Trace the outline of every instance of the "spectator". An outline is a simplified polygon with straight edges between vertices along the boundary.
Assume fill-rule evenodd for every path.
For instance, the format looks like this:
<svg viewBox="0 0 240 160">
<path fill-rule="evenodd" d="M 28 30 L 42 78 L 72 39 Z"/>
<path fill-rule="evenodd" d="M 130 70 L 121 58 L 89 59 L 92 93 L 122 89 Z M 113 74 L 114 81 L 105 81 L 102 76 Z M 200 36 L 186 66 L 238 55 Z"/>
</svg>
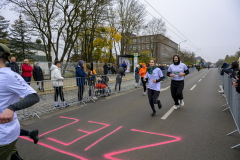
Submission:
<svg viewBox="0 0 240 160">
<path fill-rule="evenodd" d="M 119 92 L 121 92 L 121 88 L 122 76 L 126 75 L 125 74 L 125 70 L 127 66 L 126 65 L 122 67 L 121 66 L 118 70 L 118 73 L 116 77 L 115 91 L 117 90 L 117 86 L 119 83 Z"/>
<path fill-rule="evenodd" d="M 78 88 L 78 99 L 81 103 L 83 99 L 84 88 L 85 84 L 85 78 L 87 75 L 87 74 L 84 70 L 83 63 L 84 65 L 84 61 L 80 60 L 79 59 L 78 65 L 75 67 L 76 71 L 76 80 Z"/>
<path fill-rule="evenodd" d="M 232 68 L 232 78 L 234 78 L 235 79 L 237 75 L 236 75 L 239 70 L 239 64 L 237 62 L 233 62 L 232 65 L 231 70 Z"/>
<path fill-rule="evenodd" d="M 139 87 L 139 78 L 140 80 L 139 75 L 140 66 L 138 64 L 135 70 L 135 82 L 136 80 L 135 85 L 136 88 Z"/>
<path fill-rule="evenodd" d="M 161 70 L 165 70 L 165 68 L 163 64 L 160 68 Z"/>
<path fill-rule="evenodd" d="M 125 62 L 124 60 L 121 66 L 121 67 L 127 66 Z M 126 68 L 127 68 L 128 67 L 126 67 Z"/>
<path fill-rule="evenodd" d="M 103 67 L 104 69 L 104 75 L 107 75 L 108 73 L 108 67 L 106 63 L 105 64 Z"/>
<path fill-rule="evenodd" d="M 36 82 L 37 80 L 37 85 L 39 85 L 39 86 L 38 90 L 44 92 L 44 83 L 43 82 L 44 78 L 42 70 L 38 63 L 37 63 L 33 70 L 33 77 Z M 39 81 L 41 81 L 41 90 L 40 88 Z"/>
<path fill-rule="evenodd" d="M 93 75 L 91 71 L 88 71 L 88 76 L 87 76 L 89 87 L 89 97 L 93 99 L 94 100 L 98 99 L 95 97 L 95 88 L 96 76 L 94 74 Z"/>
<path fill-rule="evenodd" d="M 15 57 L 11 57 L 10 62 L 6 64 L 6 67 L 11 67 L 11 70 L 19 74 L 19 68 L 17 63 L 16 62 L 16 58 Z"/>
<path fill-rule="evenodd" d="M 225 73 L 229 75 L 232 74 L 232 70 L 226 62 L 224 63 L 223 63 L 222 67 L 223 67 L 222 71 L 220 73 L 221 75 L 225 75 L 223 74 Z"/>
<path fill-rule="evenodd" d="M 32 68 L 30 64 L 29 66 L 29 60 L 27 59 L 25 59 L 23 64 L 22 67 L 22 76 L 25 81 L 30 85 L 32 74 L 33 68 Z"/>
<path fill-rule="evenodd" d="M 109 64 L 108 67 L 108 75 L 111 75 L 111 68 Z"/>
<path fill-rule="evenodd" d="M 116 68 L 114 64 L 111 68 L 111 71 L 114 76 L 116 73 Z"/>
<path fill-rule="evenodd" d="M 59 61 L 55 61 L 54 65 L 52 65 L 50 69 L 51 71 L 51 78 L 52 84 L 54 88 L 55 92 L 54 97 L 55 104 L 55 108 L 59 108 L 60 106 L 58 104 L 58 97 L 59 95 L 63 104 L 63 107 L 67 107 L 70 105 L 67 105 L 64 98 L 63 89 L 63 82 L 64 78 L 61 75 L 61 62 Z"/>
</svg>

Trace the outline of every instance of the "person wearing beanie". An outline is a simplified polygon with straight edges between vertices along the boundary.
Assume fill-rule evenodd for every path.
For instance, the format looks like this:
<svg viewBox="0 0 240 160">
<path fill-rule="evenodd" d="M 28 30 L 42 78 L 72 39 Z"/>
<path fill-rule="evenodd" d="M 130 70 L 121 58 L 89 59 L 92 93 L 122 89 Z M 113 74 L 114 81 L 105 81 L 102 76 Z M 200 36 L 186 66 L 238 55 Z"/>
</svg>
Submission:
<svg viewBox="0 0 240 160">
<path fill-rule="evenodd" d="M 9 61 L 10 49 L 4 44 L 0 43 L 0 83 L 1 92 L 0 93 L 0 100 L 1 98 L 0 105 L 0 160 L 10 160 L 21 159 L 18 153 L 16 145 L 17 140 L 20 135 L 24 135 L 23 130 L 20 131 L 20 124 L 17 117 L 17 111 L 28 108 L 35 104 L 39 102 L 39 97 L 34 89 L 26 83 L 26 81 L 16 72 L 12 71 L 10 67 L 5 67 L 6 62 Z M 35 135 L 34 138 L 32 132 L 28 132 L 28 136 L 32 137 L 35 143 L 35 138 L 39 138 Z M 20 97 L 23 99 L 19 101 Z"/>
<path fill-rule="evenodd" d="M 158 108 L 161 109 L 162 107 L 161 101 L 159 100 L 158 99 L 158 98 L 160 94 L 161 82 L 164 78 L 162 71 L 157 67 L 155 65 L 155 60 L 153 59 L 151 59 L 149 65 L 149 67 L 147 69 L 146 75 L 144 76 L 143 81 L 146 81 L 146 77 L 147 78 L 149 79 L 149 83 L 147 89 L 148 87 L 148 94 L 149 102 L 153 112 L 151 115 L 152 117 L 156 116 L 156 111 L 154 105 L 154 104 L 158 104 Z"/>
<path fill-rule="evenodd" d="M 167 76 L 172 77 L 171 84 L 171 94 L 173 99 L 175 103 L 174 109 L 178 109 L 179 107 L 179 100 L 181 106 L 184 106 L 183 95 L 184 81 L 184 77 L 189 74 L 189 71 L 187 67 L 184 63 L 181 63 L 180 58 L 178 55 L 175 55 L 173 58 L 173 64 L 169 66 L 167 74 Z"/>
<path fill-rule="evenodd" d="M 239 66 L 238 62 L 233 62 L 232 65 L 231 70 L 232 68 L 232 76 L 231 77 L 235 79 L 236 79 L 237 73 L 239 70 Z"/>
<path fill-rule="evenodd" d="M 54 65 L 52 65 L 50 69 L 51 71 L 51 78 L 52 84 L 54 88 L 55 92 L 54 94 L 55 108 L 59 108 L 60 106 L 58 104 L 58 96 L 60 96 L 60 98 L 63 104 L 63 107 L 67 107 L 70 105 L 66 104 L 64 97 L 63 88 L 63 82 L 64 78 L 61 75 L 61 63 L 60 61 L 56 61 L 55 60 Z"/>
<path fill-rule="evenodd" d="M 146 93 L 146 84 L 148 80 L 146 77 L 146 81 L 143 81 L 144 76 L 146 75 L 147 69 L 146 64 L 144 63 L 142 63 L 142 67 L 139 72 L 140 77 L 141 75 L 141 79 L 143 86 L 144 91 L 143 94 L 145 97 Z"/>
<path fill-rule="evenodd" d="M 81 102 L 84 103 L 83 100 L 83 96 L 85 83 L 85 79 L 87 75 L 87 74 L 84 70 L 83 63 L 84 65 L 84 61 L 80 60 L 79 59 L 78 65 L 75 67 L 76 71 L 76 81 L 78 88 L 78 100 L 81 104 Z"/>
<path fill-rule="evenodd" d="M 36 82 L 37 80 L 38 90 L 44 92 L 44 82 L 43 84 L 44 78 L 43 73 L 41 67 L 40 68 L 39 63 L 36 63 L 35 67 L 34 65 L 33 73 L 33 77 Z M 41 83 L 41 88 L 40 90 L 39 80 Z"/>
<path fill-rule="evenodd" d="M 232 74 L 233 71 L 232 70 L 226 62 L 224 62 L 222 66 L 222 71 L 220 73 L 223 77 L 224 73 L 228 74 L 228 75 Z"/>
</svg>

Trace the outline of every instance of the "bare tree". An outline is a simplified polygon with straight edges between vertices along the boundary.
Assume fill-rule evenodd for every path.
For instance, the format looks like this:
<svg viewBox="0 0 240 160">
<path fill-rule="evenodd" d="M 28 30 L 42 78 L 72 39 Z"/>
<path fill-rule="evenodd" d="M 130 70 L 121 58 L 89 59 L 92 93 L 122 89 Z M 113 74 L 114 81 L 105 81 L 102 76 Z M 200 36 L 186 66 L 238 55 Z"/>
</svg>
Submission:
<svg viewBox="0 0 240 160">
<path fill-rule="evenodd" d="M 116 17 L 118 19 L 119 27 L 118 25 L 118 30 L 121 34 L 122 38 L 120 43 L 119 46 L 119 50 L 121 55 L 124 55 L 126 50 L 126 45 L 131 43 L 130 37 L 135 33 L 136 33 L 138 26 L 142 26 L 144 24 L 146 15 L 145 6 L 142 4 L 137 0 L 116 0 L 117 3 L 116 12 L 117 10 Z"/>
<path fill-rule="evenodd" d="M 91 19 L 94 14 L 99 11 L 98 8 L 108 4 L 111 0 L 75 0 L 21 0 L 6 0 L 12 4 L 16 11 L 23 13 L 26 19 L 31 25 L 33 31 L 38 32 L 46 47 L 46 55 L 49 62 L 51 49 L 55 52 L 55 60 L 57 60 L 60 55 L 60 62 L 64 60 L 65 56 L 67 56 L 67 62 L 70 58 L 70 56 L 79 35 L 83 27 L 87 20 Z M 60 54 L 60 45 L 63 40 L 63 44 L 62 53 Z"/>
</svg>

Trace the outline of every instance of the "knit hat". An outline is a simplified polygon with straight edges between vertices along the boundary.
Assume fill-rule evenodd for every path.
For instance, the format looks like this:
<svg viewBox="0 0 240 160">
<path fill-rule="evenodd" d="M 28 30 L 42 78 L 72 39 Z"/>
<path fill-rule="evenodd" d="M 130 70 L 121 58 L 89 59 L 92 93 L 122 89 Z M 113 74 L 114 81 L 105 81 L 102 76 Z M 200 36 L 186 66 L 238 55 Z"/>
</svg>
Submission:
<svg viewBox="0 0 240 160">
<path fill-rule="evenodd" d="M 82 67 L 83 67 L 84 61 L 80 60 L 79 59 L 78 65 Z"/>
<path fill-rule="evenodd" d="M 223 67 L 225 67 L 229 66 L 225 61 L 223 64 Z"/>
</svg>

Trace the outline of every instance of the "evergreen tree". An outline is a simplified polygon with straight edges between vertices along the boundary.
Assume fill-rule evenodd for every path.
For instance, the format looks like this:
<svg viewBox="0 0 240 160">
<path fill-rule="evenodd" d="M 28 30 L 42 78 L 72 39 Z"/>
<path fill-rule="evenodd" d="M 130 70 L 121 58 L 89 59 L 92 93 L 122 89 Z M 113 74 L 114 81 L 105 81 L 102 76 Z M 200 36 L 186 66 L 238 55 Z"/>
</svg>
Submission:
<svg viewBox="0 0 240 160">
<path fill-rule="evenodd" d="M 5 20 L 5 18 L 4 17 L 0 15 L 0 43 L 2 43 L 7 44 L 8 42 L 7 38 L 8 36 L 8 30 L 7 30 L 9 26 L 9 21 Z"/>
<path fill-rule="evenodd" d="M 13 54 L 12 56 L 16 57 L 17 61 L 22 61 L 25 59 L 33 59 L 33 56 L 36 54 L 30 50 L 34 50 L 34 45 L 31 41 L 31 37 L 29 37 L 28 25 L 24 22 L 21 15 L 20 15 L 18 20 L 15 20 L 13 25 L 11 25 L 10 32 L 11 30 L 10 37 L 10 43 L 9 47 L 11 51 Z"/>
</svg>

